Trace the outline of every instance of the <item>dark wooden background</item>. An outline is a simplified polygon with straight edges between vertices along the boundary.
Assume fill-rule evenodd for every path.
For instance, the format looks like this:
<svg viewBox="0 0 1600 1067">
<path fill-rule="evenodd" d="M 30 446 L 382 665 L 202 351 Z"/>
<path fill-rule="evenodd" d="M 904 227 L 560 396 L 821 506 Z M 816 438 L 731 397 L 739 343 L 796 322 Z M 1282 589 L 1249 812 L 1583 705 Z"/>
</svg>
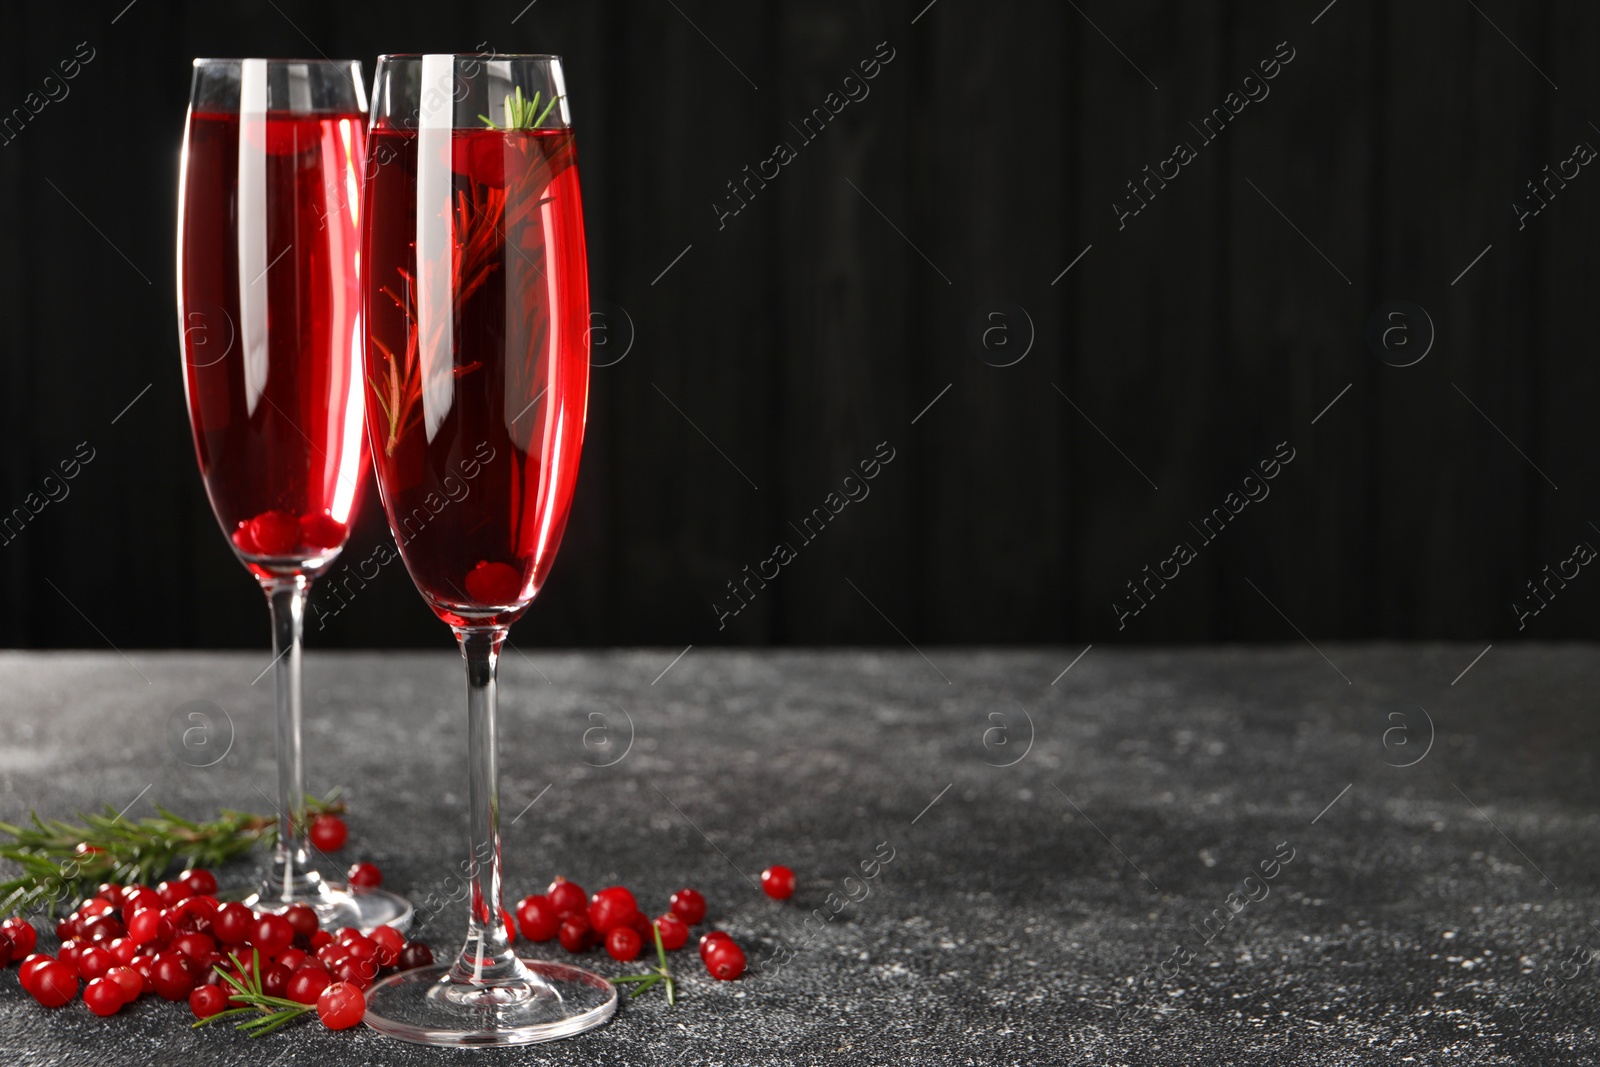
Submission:
<svg viewBox="0 0 1600 1067">
<path fill-rule="evenodd" d="M 1581 140 L 1600 147 L 1600 7 L 1498 0 L 1044 3 L 663 0 L 329 3 L 319 0 L 113 0 L 109 4 L 10 4 L 0 34 L 0 114 L 18 105 L 83 40 L 96 50 L 64 100 L 50 104 L 0 151 L 0 508 L 12 508 L 85 439 L 97 458 L 0 556 L 0 643 L 27 646 L 265 646 L 266 610 L 208 513 L 184 416 L 172 289 L 175 179 L 193 55 L 353 55 L 420 50 L 552 51 L 565 55 L 580 140 L 594 298 L 630 316 L 636 335 L 626 359 L 595 370 L 584 474 L 559 565 L 516 640 L 539 644 L 1067 642 L 1399 638 L 1595 637 L 1600 578 L 1585 568 L 1519 631 L 1511 606 L 1526 581 L 1600 535 L 1594 464 L 1600 372 L 1594 357 L 1600 176 L 1587 167 L 1520 232 L 1510 204 Z M 721 632 L 711 603 L 884 440 L 897 451 L 882 475 Z M 1123 630 L 1112 607 L 1145 564 L 1154 565 L 1284 440 L 1295 462 Z M 395 566 L 308 639 L 316 647 L 445 643 L 449 639 Z M 854 102 L 723 230 L 711 205 L 884 40 L 896 57 Z M 1123 230 L 1111 206 L 1146 164 L 1155 165 L 1285 40 L 1295 60 Z M 1405 369 L 1381 363 L 1363 337 L 1375 309 L 1400 298 L 1425 307 L 1438 335 L 1426 359 Z M 1026 310 L 1034 344 L 1015 366 L 989 366 L 970 326 L 997 299 Z M 374 494 L 349 553 L 364 556 L 385 532 Z"/>
</svg>

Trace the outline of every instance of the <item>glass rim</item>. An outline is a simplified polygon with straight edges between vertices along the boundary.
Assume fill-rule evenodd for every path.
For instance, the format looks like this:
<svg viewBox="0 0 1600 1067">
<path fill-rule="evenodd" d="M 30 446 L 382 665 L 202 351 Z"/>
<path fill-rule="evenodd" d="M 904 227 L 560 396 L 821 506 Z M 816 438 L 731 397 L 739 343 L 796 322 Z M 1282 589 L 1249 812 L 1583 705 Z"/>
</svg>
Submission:
<svg viewBox="0 0 1600 1067">
<path fill-rule="evenodd" d="M 377 58 L 379 62 L 410 61 L 420 60 L 426 55 L 444 55 L 453 59 L 486 60 L 511 60 L 516 61 L 539 60 L 560 62 L 563 58 L 558 54 L 481 52 L 471 53 L 398 53 L 380 54 Z"/>
<path fill-rule="evenodd" d="M 282 58 L 254 57 L 195 57 L 191 64 L 196 67 L 217 64 L 236 64 L 257 58 L 269 64 L 287 64 L 344 67 L 352 65 L 360 65 L 361 60 L 353 59 L 301 58 L 286 57 Z"/>
</svg>

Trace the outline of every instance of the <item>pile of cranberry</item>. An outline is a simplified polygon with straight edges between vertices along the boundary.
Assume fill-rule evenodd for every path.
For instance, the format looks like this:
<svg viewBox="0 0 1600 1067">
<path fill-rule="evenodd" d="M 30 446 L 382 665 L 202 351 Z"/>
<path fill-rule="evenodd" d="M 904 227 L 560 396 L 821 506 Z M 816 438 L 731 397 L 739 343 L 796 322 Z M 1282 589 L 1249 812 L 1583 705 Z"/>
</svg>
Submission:
<svg viewBox="0 0 1600 1067">
<path fill-rule="evenodd" d="M 671 894 L 668 911 L 652 920 L 644 916 L 632 891 L 622 886 L 607 887 L 589 897 L 579 885 L 558 875 L 544 894 L 526 896 L 516 906 L 516 927 L 529 941 L 546 942 L 556 938 L 570 953 L 579 953 L 601 943 L 612 958 L 626 962 L 637 958 L 658 932 L 664 949 L 671 951 L 682 948 L 689 939 L 690 927 L 703 922 L 706 911 L 705 897 L 695 889 L 685 888 Z M 738 944 L 724 931 L 711 930 L 699 938 L 700 956 L 713 978 L 726 981 L 737 979 L 746 968 L 746 956 Z M 506 915 L 506 925 L 511 928 L 511 917 Z"/>
<path fill-rule="evenodd" d="M 187 1000 L 196 1018 L 208 1018 L 230 1008 L 231 989 L 218 965 L 244 983 L 258 976 L 263 994 L 315 1007 L 323 1023 L 333 1030 L 354 1026 L 365 1014 L 364 990 L 385 971 L 423 966 L 434 960 L 426 944 L 407 941 L 398 931 L 383 925 L 366 935 L 349 926 L 335 933 L 320 929 L 315 911 L 300 903 L 280 914 L 258 913 L 238 902 L 218 903 L 215 877 L 204 869 L 192 869 L 157 886 L 104 884 L 54 928 L 62 943 L 55 958 L 34 951 L 37 935 L 32 925 L 19 917 L 0 922 L 0 965 L 23 957 L 19 976 L 23 989 L 46 1007 L 60 1007 L 77 997 L 84 979 L 83 1000 L 93 1013 L 108 1017 L 144 995 L 154 994 L 170 1001 Z M 233 966 L 232 959 L 241 961 L 243 974 Z"/>
<path fill-rule="evenodd" d="M 432 950 L 385 925 L 365 934 L 350 926 L 335 932 L 321 929 L 315 911 L 301 903 L 281 913 L 256 912 L 239 902 L 219 903 L 213 873 L 194 868 L 156 886 L 105 884 L 54 927 L 62 943 L 55 958 L 36 951 L 37 931 L 19 916 L 0 922 L 0 968 L 19 959 L 21 987 L 44 1007 L 61 1007 L 81 995 L 94 1014 L 108 1017 L 145 994 L 188 1003 L 197 1019 L 207 1019 L 239 1004 L 224 972 L 248 988 L 257 977 L 264 995 L 313 1007 L 330 1030 L 357 1025 L 366 1013 L 364 992 L 381 974 L 432 964 Z M 705 896 L 690 887 L 671 894 L 668 911 L 653 920 L 644 917 L 631 890 L 615 885 L 588 896 L 578 884 L 558 876 L 543 894 L 527 896 L 502 917 L 508 936 L 542 943 L 555 939 L 569 952 L 580 953 L 600 943 L 616 961 L 633 961 L 659 932 L 664 950 L 680 950 L 706 915 Z M 711 977 L 724 981 L 737 980 L 747 967 L 744 951 L 727 933 L 715 929 L 699 937 L 699 954 Z M 794 872 L 778 865 L 762 872 L 762 889 L 778 900 L 794 892 Z M 352 883 L 378 884 L 382 875 L 371 863 L 351 868 Z"/>
</svg>

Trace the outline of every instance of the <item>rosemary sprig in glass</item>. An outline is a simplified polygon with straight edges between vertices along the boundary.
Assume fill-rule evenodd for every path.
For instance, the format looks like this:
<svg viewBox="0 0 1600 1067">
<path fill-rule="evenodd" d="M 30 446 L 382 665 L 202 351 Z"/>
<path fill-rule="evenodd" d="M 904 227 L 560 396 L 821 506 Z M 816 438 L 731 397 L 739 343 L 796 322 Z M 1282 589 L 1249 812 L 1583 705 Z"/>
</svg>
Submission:
<svg viewBox="0 0 1600 1067">
<path fill-rule="evenodd" d="M 536 91 L 531 100 L 524 97 L 521 87 L 517 86 L 514 93 L 504 97 L 505 126 L 498 126 L 487 116 L 480 114 L 479 118 L 488 129 L 521 130 L 531 130 L 539 127 L 561 97 L 554 94 L 541 112 L 538 108 L 542 92 Z"/>
</svg>

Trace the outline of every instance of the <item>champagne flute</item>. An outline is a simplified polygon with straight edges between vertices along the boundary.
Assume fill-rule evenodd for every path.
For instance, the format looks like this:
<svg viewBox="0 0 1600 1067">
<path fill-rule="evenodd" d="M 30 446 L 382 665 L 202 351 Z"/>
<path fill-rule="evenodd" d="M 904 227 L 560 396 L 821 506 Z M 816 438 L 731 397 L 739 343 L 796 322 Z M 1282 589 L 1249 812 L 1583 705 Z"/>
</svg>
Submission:
<svg viewBox="0 0 1600 1067">
<path fill-rule="evenodd" d="M 187 404 L 201 471 L 211 506 L 233 549 L 267 594 L 272 620 L 277 713 L 279 825 L 272 863 L 247 904 L 267 912 L 307 903 L 325 926 L 370 929 L 384 922 L 403 929 L 413 913 L 409 903 L 395 894 L 331 884 L 312 866 L 308 845 L 301 743 L 301 629 L 308 589 L 339 555 L 347 539 L 367 461 L 359 381 L 360 291 L 358 276 L 358 216 L 367 109 L 359 61 L 250 59 L 195 59 L 179 186 L 177 288 Z"/>
<path fill-rule="evenodd" d="M 510 625 L 523 614 L 550 572 L 566 522 L 577 474 L 586 411 L 589 313 L 582 217 L 572 132 L 559 57 L 431 54 L 380 57 L 375 77 L 363 234 L 367 427 L 383 503 L 403 559 L 424 600 L 457 635 L 467 672 L 470 830 L 468 931 L 463 949 L 450 960 L 387 978 L 368 991 L 367 1025 L 394 1036 L 430 1045 L 517 1045 L 569 1036 L 602 1024 L 615 1010 L 616 990 L 602 978 L 572 966 L 517 958 L 503 922 L 495 731 L 497 658 Z"/>
</svg>

